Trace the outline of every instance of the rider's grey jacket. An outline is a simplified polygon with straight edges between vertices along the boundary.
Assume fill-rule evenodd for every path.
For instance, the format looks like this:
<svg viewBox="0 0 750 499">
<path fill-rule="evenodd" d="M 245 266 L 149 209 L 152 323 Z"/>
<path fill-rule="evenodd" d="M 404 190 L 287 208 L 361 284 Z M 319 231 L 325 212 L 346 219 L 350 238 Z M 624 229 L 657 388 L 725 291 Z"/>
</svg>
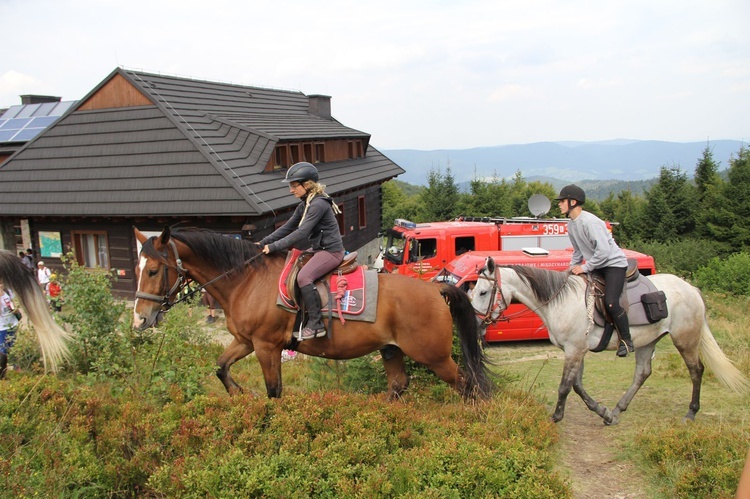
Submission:
<svg viewBox="0 0 750 499">
<path fill-rule="evenodd" d="M 304 219 L 300 225 L 305 208 L 305 201 L 300 202 L 291 218 L 282 226 L 273 233 L 260 241 L 261 246 L 268 245 L 271 252 L 287 250 L 292 247 L 305 250 L 310 248 L 314 251 L 322 250 L 329 252 L 345 251 L 339 228 L 332 206 L 332 198 L 325 196 L 315 196 L 311 202 Z"/>
<path fill-rule="evenodd" d="M 574 249 L 570 266 L 579 265 L 585 259 L 586 263 L 581 266 L 585 272 L 608 267 L 627 267 L 627 259 L 624 253 L 614 240 L 605 223 L 596 216 L 586 211 L 582 211 L 576 219 L 571 219 L 568 223 L 568 234 Z"/>
</svg>

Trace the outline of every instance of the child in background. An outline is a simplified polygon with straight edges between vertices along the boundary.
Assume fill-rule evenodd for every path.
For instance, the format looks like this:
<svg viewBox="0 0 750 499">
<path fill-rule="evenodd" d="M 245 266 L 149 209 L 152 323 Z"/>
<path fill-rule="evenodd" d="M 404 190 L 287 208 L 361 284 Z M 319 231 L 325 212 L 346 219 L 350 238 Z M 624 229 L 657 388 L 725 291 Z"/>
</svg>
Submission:
<svg viewBox="0 0 750 499">
<path fill-rule="evenodd" d="M 50 276 L 50 281 L 48 287 L 48 293 L 49 301 L 54 311 L 59 312 L 61 311 L 62 302 L 61 293 L 61 287 L 59 283 L 56 278 L 56 274 L 52 273 Z"/>
</svg>

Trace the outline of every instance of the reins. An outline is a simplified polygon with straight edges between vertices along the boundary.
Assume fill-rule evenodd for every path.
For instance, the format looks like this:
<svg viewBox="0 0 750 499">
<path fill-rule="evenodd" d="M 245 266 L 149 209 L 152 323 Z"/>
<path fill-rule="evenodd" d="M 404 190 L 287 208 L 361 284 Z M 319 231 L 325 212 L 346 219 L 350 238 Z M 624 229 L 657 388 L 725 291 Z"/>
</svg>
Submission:
<svg viewBox="0 0 750 499">
<path fill-rule="evenodd" d="M 237 269 L 231 269 L 225 272 L 205 283 L 191 290 L 174 301 L 170 301 L 170 295 L 178 294 L 189 285 L 190 279 L 187 272 L 182 265 L 182 261 L 179 257 L 174 241 L 170 239 L 169 244 L 173 251 L 175 257 L 176 265 L 172 266 L 168 264 L 168 252 L 166 248 L 161 256 L 164 258 L 164 269 L 173 269 L 177 271 L 178 277 L 172 287 L 162 295 L 158 295 L 137 291 L 135 297 L 159 303 L 165 312 L 175 305 L 185 301 L 208 286 L 234 272 Z M 264 254 L 261 252 L 242 262 L 244 267 Z M 168 287 L 168 272 L 165 270 L 163 287 L 166 291 Z"/>
</svg>

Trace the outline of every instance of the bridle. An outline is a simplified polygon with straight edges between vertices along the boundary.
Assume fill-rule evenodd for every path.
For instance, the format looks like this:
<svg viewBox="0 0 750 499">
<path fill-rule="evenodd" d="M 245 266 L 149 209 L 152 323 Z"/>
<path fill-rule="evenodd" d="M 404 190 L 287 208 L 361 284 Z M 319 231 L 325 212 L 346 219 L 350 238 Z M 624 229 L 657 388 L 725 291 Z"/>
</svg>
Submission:
<svg viewBox="0 0 750 499">
<path fill-rule="evenodd" d="M 485 268 L 479 271 L 478 276 L 479 279 L 491 280 L 492 282 L 491 294 L 493 297 L 488 303 L 487 309 L 485 313 L 480 313 L 475 311 L 477 316 L 481 320 L 481 324 L 486 327 L 499 321 L 509 321 L 510 318 L 503 316 L 502 312 L 506 310 L 508 306 L 508 304 L 503 294 L 502 289 L 498 280 L 498 274 L 496 271 L 493 278 L 484 275 Z M 493 314 L 499 310 L 498 317 L 493 319 Z"/>
<path fill-rule="evenodd" d="M 491 291 L 495 298 L 490 301 L 484 314 L 475 312 L 484 327 L 487 327 L 500 321 L 507 322 L 516 317 L 519 317 L 531 313 L 535 314 L 540 309 L 550 303 L 562 290 L 562 288 L 545 302 L 540 304 L 533 310 L 528 308 L 507 316 L 503 313 L 508 307 L 508 303 L 502 291 L 498 276 L 497 267 L 496 267 L 493 279 L 484 275 L 485 267 L 478 272 L 478 278 L 494 281 L 493 282 Z M 499 309 L 500 312 L 497 318 L 492 318 L 493 313 Z"/>
<path fill-rule="evenodd" d="M 170 239 L 168 243 L 174 254 L 176 264 L 173 266 L 168 264 L 168 250 L 166 247 L 161 254 L 164 264 L 162 294 L 154 294 L 137 291 L 135 295 L 136 299 L 143 299 L 156 302 L 161 304 L 161 310 L 166 311 L 175 305 L 189 299 L 194 295 L 200 292 L 207 286 L 225 277 L 235 269 L 229 270 L 184 294 L 181 292 L 188 287 L 191 281 L 186 270 L 183 266 L 174 241 Z M 173 269 L 177 271 L 178 276 L 174 284 L 169 289 L 168 278 L 168 273 L 169 269 Z M 247 265 L 264 254 L 260 252 L 245 261 L 242 265 Z M 177 293 L 181 296 L 172 302 L 169 298 Z"/>
<path fill-rule="evenodd" d="M 175 258 L 176 266 L 169 265 L 168 260 L 168 249 L 165 248 L 161 255 L 164 262 L 163 267 L 163 276 L 162 293 L 164 294 L 159 295 L 137 291 L 135 295 L 136 299 L 143 299 L 160 303 L 162 310 L 166 311 L 176 304 L 185 300 L 200 289 L 191 291 L 188 295 L 182 297 L 175 301 L 170 301 L 170 297 L 184 289 L 189 283 L 187 272 L 182 265 L 182 261 L 179 257 L 175 243 L 170 239 L 168 245 L 172 248 Z M 177 271 L 178 276 L 170 290 L 168 280 L 169 269 L 173 269 Z"/>
</svg>

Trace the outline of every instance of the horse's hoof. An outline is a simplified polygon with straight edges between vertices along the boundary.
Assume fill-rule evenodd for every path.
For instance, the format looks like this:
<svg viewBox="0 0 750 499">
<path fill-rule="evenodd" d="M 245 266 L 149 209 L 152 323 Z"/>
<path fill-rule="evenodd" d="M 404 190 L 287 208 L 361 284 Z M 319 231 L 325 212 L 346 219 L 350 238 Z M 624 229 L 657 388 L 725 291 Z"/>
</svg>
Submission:
<svg viewBox="0 0 750 499">
<path fill-rule="evenodd" d="M 554 423 L 556 423 L 560 422 L 563 418 L 563 416 L 561 415 L 553 414 L 551 417 L 551 418 Z"/>
<path fill-rule="evenodd" d="M 603 421 L 606 426 L 611 426 L 615 425 L 619 423 L 619 418 L 611 414 L 609 409 L 603 418 Z"/>
</svg>

